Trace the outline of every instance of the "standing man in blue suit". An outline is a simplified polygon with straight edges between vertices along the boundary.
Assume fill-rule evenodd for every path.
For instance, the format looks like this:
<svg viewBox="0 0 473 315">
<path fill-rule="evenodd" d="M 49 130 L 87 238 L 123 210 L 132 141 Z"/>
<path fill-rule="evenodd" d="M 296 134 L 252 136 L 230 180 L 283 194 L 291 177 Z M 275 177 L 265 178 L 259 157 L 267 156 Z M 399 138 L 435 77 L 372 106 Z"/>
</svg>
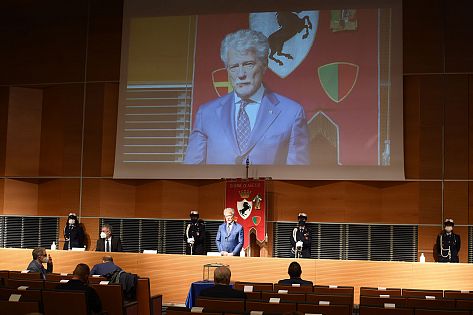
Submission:
<svg viewBox="0 0 473 315">
<path fill-rule="evenodd" d="M 200 106 L 197 112 L 184 161 L 187 164 L 244 164 L 247 158 L 252 164 L 275 165 L 304 165 L 309 164 L 309 140 L 307 123 L 303 107 L 295 101 L 271 91 L 262 84 L 264 74 L 268 66 L 269 45 L 267 37 L 260 32 L 248 29 L 244 29 L 227 35 L 223 40 L 221 46 L 221 58 L 225 65 L 233 88 L 233 92 Z"/>
<path fill-rule="evenodd" d="M 234 221 L 234 209 L 230 208 L 226 208 L 224 211 L 225 223 L 219 226 L 216 238 L 216 244 L 218 249 L 222 256 L 238 256 L 243 246 L 244 238 L 243 228 L 241 225 Z"/>
</svg>

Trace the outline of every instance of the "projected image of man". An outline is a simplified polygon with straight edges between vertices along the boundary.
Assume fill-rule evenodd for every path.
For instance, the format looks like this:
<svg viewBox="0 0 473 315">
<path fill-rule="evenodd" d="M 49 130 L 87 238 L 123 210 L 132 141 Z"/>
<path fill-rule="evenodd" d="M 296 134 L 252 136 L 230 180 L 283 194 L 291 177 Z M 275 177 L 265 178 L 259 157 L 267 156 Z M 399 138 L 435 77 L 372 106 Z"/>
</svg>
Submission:
<svg viewBox="0 0 473 315">
<path fill-rule="evenodd" d="M 257 31 L 244 29 L 227 35 L 223 40 L 221 46 L 221 58 L 225 65 L 232 86 L 233 92 L 200 106 L 197 112 L 184 161 L 187 164 L 242 164 L 248 159 L 251 164 L 282 165 L 300 165 L 309 164 L 309 140 L 307 124 L 304 110 L 301 105 L 290 99 L 274 92 L 263 85 L 263 78 L 268 66 L 269 45 L 267 37 Z"/>
</svg>

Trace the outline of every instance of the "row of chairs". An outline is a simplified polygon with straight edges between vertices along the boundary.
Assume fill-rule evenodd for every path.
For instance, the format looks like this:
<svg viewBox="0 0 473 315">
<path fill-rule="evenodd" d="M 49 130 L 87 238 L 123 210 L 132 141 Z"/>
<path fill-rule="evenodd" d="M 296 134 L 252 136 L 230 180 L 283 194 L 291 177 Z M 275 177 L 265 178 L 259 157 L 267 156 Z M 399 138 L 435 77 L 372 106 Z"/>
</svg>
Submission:
<svg viewBox="0 0 473 315">
<path fill-rule="evenodd" d="M 240 314 L 244 314 L 252 312 L 260 312 L 272 314 L 283 314 L 289 312 L 298 312 L 314 314 L 341 315 L 352 315 L 352 304 L 334 304 L 328 303 L 318 304 L 290 302 L 283 302 L 275 303 L 266 301 L 244 300 L 231 300 L 205 299 L 197 298 L 197 307 L 199 307 L 206 312 L 220 312 Z M 181 310 L 181 312 L 187 312 L 187 310 Z M 173 313 L 166 313 L 171 315 Z"/>
<path fill-rule="evenodd" d="M 389 288 L 360 287 L 360 296 L 377 296 L 384 295 L 382 296 L 409 297 L 426 297 L 426 296 L 438 298 L 468 299 L 473 299 L 473 292 L 468 291 L 452 290 L 434 290 L 412 289 Z"/>
<path fill-rule="evenodd" d="M 122 287 L 118 284 L 111 284 L 101 285 L 100 282 L 105 281 L 105 277 L 89 277 L 89 283 L 97 292 L 101 300 L 103 308 L 108 314 L 151 314 L 156 315 L 161 314 L 162 304 L 162 295 L 150 296 L 150 287 L 149 278 L 139 278 L 136 289 L 136 301 L 129 302 L 124 300 Z M 0 286 L 3 286 L 2 290 L 13 290 L 0 296 L 0 300 L 7 300 L 13 294 L 22 294 L 20 301 L 29 302 L 37 302 L 40 308 L 43 306 L 42 291 L 53 291 L 61 281 L 66 281 L 71 279 L 73 275 L 67 274 L 47 274 L 47 280 L 42 280 L 39 273 L 24 273 L 17 271 L 0 271 Z"/>
<path fill-rule="evenodd" d="M 472 315 L 472 312 L 467 310 L 461 311 L 443 311 L 423 309 L 386 309 L 375 307 L 361 306 L 359 310 L 359 315 Z M 278 315 L 285 314 L 281 312 L 261 311 L 237 312 L 220 312 L 203 310 L 199 310 L 196 312 L 200 312 L 206 315 Z M 331 315 L 346 314 L 342 312 L 344 311 L 338 312 L 337 308 L 322 306 L 314 310 L 315 309 L 310 309 L 307 311 L 303 311 L 303 307 L 299 312 L 306 314 L 316 314 Z M 191 313 L 195 314 L 196 310 L 190 310 L 185 308 L 175 307 L 169 307 L 166 312 L 167 315 L 190 315 Z"/>
<path fill-rule="evenodd" d="M 359 315 L 472 315 L 473 312 L 470 310 L 446 310 L 424 309 L 400 308 L 388 308 L 380 307 L 366 306 L 360 305 L 359 310 Z"/>
<path fill-rule="evenodd" d="M 469 299 L 447 299 L 443 298 L 435 299 L 415 298 L 405 297 L 386 297 L 364 296 L 360 296 L 360 305 L 390 308 L 432 309 L 443 310 L 450 310 L 454 309 L 463 310 L 469 310 L 473 309 L 473 300 Z"/>
<path fill-rule="evenodd" d="M 56 314 L 49 311 L 51 305 L 64 311 L 74 306 L 74 314 L 81 314 L 86 305 L 86 301 L 77 300 L 75 296 L 66 294 L 66 292 L 55 290 L 59 282 L 44 282 L 48 285 L 43 289 L 26 287 L 12 288 L 0 288 L 0 301 L 8 301 L 15 296 L 18 298 L 20 303 L 25 302 L 31 303 L 32 302 L 37 304 L 40 311 L 44 311 L 45 314 Z M 121 286 L 117 284 L 109 285 L 91 284 L 90 286 L 95 289 L 101 301 L 103 310 L 108 314 L 127 315 L 133 315 L 138 314 L 138 303 L 135 301 L 125 303 L 123 299 L 123 292 Z M 76 307 L 77 302 L 82 304 Z"/>
<path fill-rule="evenodd" d="M 240 290 L 253 291 L 266 291 L 277 292 L 280 290 L 284 290 L 290 293 L 306 293 L 327 294 L 331 294 L 354 295 L 354 286 L 329 286 L 325 285 L 305 286 L 283 285 L 279 284 L 267 283 L 245 282 L 235 282 L 234 288 Z"/>
</svg>

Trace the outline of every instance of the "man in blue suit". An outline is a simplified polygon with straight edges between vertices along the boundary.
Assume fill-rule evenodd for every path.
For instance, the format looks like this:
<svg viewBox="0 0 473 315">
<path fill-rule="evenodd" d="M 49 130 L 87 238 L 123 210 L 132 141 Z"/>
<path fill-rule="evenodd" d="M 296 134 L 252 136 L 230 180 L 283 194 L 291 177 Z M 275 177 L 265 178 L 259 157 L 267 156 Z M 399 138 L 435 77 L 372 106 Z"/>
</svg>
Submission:
<svg viewBox="0 0 473 315">
<path fill-rule="evenodd" d="M 309 139 L 306 119 L 303 107 L 295 101 L 271 91 L 262 84 L 264 74 L 268 66 L 269 45 L 267 37 L 260 32 L 245 29 L 227 35 L 221 43 L 221 58 L 225 65 L 234 91 L 219 98 L 201 106 L 197 112 L 184 161 L 187 164 L 244 164 L 247 158 L 252 164 L 275 165 L 304 165 L 309 164 Z"/>
<path fill-rule="evenodd" d="M 241 225 L 234 221 L 234 209 L 230 208 L 226 208 L 224 211 L 225 223 L 219 226 L 216 238 L 216 244 L 218 249 L 222 256 L 234 256 L 239 254 L 243 246 L 244 238 L 243 228 Z"/>
</svg>

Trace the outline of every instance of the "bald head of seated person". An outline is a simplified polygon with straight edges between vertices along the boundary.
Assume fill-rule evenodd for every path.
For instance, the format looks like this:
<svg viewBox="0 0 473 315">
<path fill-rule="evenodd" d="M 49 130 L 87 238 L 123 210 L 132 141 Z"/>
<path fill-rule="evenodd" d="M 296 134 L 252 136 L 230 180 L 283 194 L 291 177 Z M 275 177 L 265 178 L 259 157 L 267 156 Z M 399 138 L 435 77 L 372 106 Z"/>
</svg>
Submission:
<svg viewBox="0 0 473 315">
<path fill-rule="evenodd" d="M 83 263 L 79 263 L 73 272 L 73 278 L 66 283 L 61 283 L 55 288 L 59 290 L 70 291 L 82 291 L 86 293 L 87 306 L 89 314 L 98 314 L 102 312 L 102 307 L 100 299 L 96 291 L 88 285 L 88 280 L 90 273 L 90 269 L 88 265 Z"/>
<path fill-rule="evenodd" d="M 288 273 L 290 277 L 289 279 L 284 279 L 279 281 L 278 284 L 285 285 L 290 285 L 297 284 L 302 285 L 313 286 L 313 282 L 301 279 L 302 269 L 299 263 L 295 262 L 293 262 L 289 265 L 288 269 Z"/>
<path fill-rule="evenodd" d="M 215 269 L 214 274 L 214 281 L 215 285 L 213 287 L 202 290 L 199 296 L 201 297 L 222 298 L 234 298 L 245 299 L 247 295 L 243 292 L 238 290 L 233 289 L 230 285 L 231 272 L 229 268 L 223 266 Z"/>
<path fill-rule="evenodd" d="M 118 270 L 118 271 L 123 270 L 113 262 L 113 257 L 111 256 L 104 256 L 102 259 L 102 263 L 101 263 L 94 265 L 92 269 L 90 274 L 93 275 L 97 275 L 104 276 L 109 274 L 113 274 L 114 272 Z"/>
</svg>

